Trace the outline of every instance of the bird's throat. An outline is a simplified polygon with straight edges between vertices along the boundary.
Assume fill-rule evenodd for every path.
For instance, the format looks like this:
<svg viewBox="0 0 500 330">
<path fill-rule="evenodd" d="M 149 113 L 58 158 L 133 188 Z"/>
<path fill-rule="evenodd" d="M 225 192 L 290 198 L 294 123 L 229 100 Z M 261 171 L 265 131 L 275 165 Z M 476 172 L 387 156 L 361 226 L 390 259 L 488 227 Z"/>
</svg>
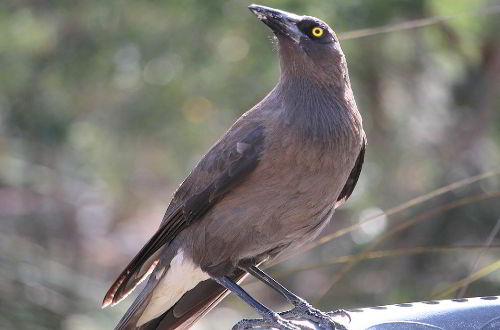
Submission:
<svg viewBox="0 0 500 330">
<path fill-rule="evenodd" d="M 358 139 L 359 132 L 355 131 L 361 126 L 361 118 L 353 100 L 350 100 L 348 95 L 353 95 L 344 90 L 340 90 L 334 86 L 305 78 L 292 81 L 280 81 L 275 92 L 283 95 L 282 114 L 282 122 L 285 128 L 292 130 L 302 139 L 314 143 L 321 143 L 325 145 L 349 143 L 351 139 Z"/>
</svg>

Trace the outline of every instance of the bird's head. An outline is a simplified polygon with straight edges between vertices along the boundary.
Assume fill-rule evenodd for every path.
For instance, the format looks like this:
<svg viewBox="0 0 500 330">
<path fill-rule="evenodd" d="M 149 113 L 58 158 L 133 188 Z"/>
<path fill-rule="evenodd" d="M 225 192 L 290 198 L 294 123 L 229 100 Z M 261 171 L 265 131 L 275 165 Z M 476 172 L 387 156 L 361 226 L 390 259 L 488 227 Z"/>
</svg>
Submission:
<svg viewBox="0 0 500 330">
<path fill-rule="evenodd" d="M 278 41 L 282 73 L 286 72 L 287 75 L 293 75 L 298 74 L 302 76 L 313 71 L 317 77 L 329 80 L 343 79 L 346 74 L 346 66 L 344 56 L 336 35 L 332 29 L 324 22 L 317 18 L 309 16 L 301 16 L 291 13 L 267 7 L 253 4 L 248 7 L 256 16 L 272 30 Z"/>
</svg>

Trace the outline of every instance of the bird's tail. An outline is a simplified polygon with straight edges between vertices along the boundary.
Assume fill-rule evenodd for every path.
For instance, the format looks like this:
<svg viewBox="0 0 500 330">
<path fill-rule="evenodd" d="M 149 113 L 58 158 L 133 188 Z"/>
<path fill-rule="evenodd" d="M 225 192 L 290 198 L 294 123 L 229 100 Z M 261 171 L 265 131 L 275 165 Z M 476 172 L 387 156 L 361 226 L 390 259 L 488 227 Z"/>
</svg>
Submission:
<svg viewBox="0 0 500 330">
<path fill-rule="evenodd" d="M 221 301 L 229 292 L 223 287 L 211 279 L 201 282 L 192 289 L 188 291 L 168 310 L 158 317 L 146 323 L 139 327 L 135 327 L 137 323 L 148 304 L 151 293 L 159 283 L 152 275 L 143 291 L 139 295 L 118 324 L 115 330 L 130 330 L 134 329 L 147 330 L 188 329 Z M 240 282 L 243 280 L 247 273 L 238 269 L 232 277 L 233 281 Z"/>
<path fill-rule="evenodd" d="M 121 319 L 115 328 L 115 330 L 132 330 L 137 329 L 136 325 L 140 317 L 144 311 L 151 297 L 151 293 L 157 285 L 151 277 L 146 286 L 135 300 Z"/>
</svg>

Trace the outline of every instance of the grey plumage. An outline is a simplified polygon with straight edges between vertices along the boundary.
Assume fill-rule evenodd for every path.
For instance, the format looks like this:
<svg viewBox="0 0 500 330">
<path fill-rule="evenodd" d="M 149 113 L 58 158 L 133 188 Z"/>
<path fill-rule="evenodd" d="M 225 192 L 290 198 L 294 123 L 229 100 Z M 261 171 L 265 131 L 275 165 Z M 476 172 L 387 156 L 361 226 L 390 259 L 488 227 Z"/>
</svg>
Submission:
<svg viewBox="0 0 500 330">
<path fill-rule="evenodd" d="M 358 179 L 363 161 L 366 141 L 361 119 L 353 97 L 345 59 L 335 34 L 326 24 L 313 17 L 294 16 L 299 37 L 264 17 L 259 17 L 275 31 L 279 46 L 281 74 L 278 84 L 261 102 L 238 119 L 228 131 L 209 151 L 177 190 L 156 233 L 127 267 L 106 294 L 103 306 L 118 303 L 142 280 L 151 273 L 147 285 L 119 324 L 116 329 L 134 329 L 160 280 L 168 274 L 173 259 L 179 251 L 211 277 L 228 276 L 237 281 L 246 274 L 236 267 L 242 262 L 256 264 L 270 259 L 287 249 L 298 246 L 314 238 L 329 221 L 335 209 L 350 196 Z M 191 289 L 162 315 L 144 325 L 144 329 L 164 329 L 188 327 L 218 302 L 227 291 L 209 278 Z M 312 26 L 319 26 L 326 32 L 321 39 L 308 35 Z"/>
</svg>

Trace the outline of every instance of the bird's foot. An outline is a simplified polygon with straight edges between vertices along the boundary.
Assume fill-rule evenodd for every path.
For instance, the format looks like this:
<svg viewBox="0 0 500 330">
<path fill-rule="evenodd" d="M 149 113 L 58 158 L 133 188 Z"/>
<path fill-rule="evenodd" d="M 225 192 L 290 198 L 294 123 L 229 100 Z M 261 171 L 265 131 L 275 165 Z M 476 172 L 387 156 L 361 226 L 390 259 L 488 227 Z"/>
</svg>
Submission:
<svg viewBox="0 0 500 330">
<path fill-rule="evenodd" d="M 275 312 L 267 317 L 260 319 L 244 319 L 240 321 L 235 325 L 233 326 L 232 330 L 243 330 L 259 328 L 269 329 L 290 330 L 301 330 L 301 327 L 293 323 L 293 322 L 282 317 Z"/>
<path fill-rule="evenodd" d="M 313 307 L 306 302 L 302 302 L 298 304 L 292 309 L 278 314 L 282 317 L 289 320 L 308 320 L 315 324 L 319 329 L 330 330 L 347 330 L 346 326 L 334 320 L 336 319 L 349 319 L 344 323 L 349 323 L 351 320 L 350 316 L 347 312 L 343 310 L 339 310 L 328 312 L 323 312 Z"/>
</svg>

